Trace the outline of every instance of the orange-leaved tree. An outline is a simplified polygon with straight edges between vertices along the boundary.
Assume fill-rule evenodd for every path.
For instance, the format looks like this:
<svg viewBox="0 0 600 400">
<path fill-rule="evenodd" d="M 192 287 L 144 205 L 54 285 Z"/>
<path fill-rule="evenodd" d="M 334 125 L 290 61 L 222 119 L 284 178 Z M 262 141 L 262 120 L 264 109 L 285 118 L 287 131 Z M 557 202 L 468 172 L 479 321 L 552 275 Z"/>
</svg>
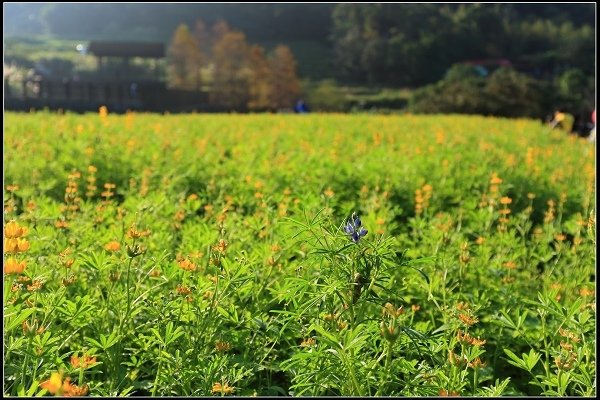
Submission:
<svg viewBox="0 0 600 400">
<path fill-rule="evenodd" d="M 298 99 L 300 91 L 300 86 L 296 71 L 296 67 L 297 63 L 294 56 L 289 47 L 282 45 L 278 45 L 273 52 L 270 60 L 271 78 L 271 90 L 270 101 L 271 107 L 276 109 L 291 108 Z"/>
<path fill-rule="evenodd" d="M 247 106 L 249 98 L 249 80 L 250 76 L 249 57 L 249 48 L 244 34 L 240 32 L 227 32 L 214 44 L 212 53 L 213 55 L 213 79 L 211 93 L 211 102 L 220 107 L 228 109 L 241 110 L 245 110 Z"/>
<path fill-rule="evenodd" d="M 174 34 L 169 49 L 169 81 L 172 86 L 179 89 L 194 89 L 199 90 L 201 83 L 201 75 L 200 75 L 203 58 L 197 41 L 191 33 L 186 24 L 179 25 Z"/>
</svg>

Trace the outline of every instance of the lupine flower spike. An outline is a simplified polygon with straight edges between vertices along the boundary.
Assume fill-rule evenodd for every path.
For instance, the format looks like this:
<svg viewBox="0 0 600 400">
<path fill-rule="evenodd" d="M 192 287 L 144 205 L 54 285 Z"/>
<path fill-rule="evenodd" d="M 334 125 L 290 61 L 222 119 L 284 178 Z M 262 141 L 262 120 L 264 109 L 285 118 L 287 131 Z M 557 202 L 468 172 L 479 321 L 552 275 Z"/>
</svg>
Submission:
<svg viewBox="0 0 600 400">
<path fill-rule="evenodd" d="M 358 241 L 368 233 L 368 229 L 367 231 L 363 226 L 362 228 L 362 223 L 359 217 L 354 212 L 351 217 L 347 222 L 344 228 L 345 233 L 349 235 L 349 237 L 354 243 L 358 243 Z"/>
</svg>

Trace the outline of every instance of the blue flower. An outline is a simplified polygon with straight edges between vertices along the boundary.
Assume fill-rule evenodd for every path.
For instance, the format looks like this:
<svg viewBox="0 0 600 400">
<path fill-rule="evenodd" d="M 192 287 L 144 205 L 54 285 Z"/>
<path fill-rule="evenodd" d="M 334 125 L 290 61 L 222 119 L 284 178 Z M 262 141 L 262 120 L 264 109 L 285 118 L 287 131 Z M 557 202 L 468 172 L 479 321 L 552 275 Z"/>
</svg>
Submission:
<svg viewBox="0 0 600 400">
<path fill-rule="evenodd" d="M 354 243 L 358 243 L 361 237 L 364 237 L 369 231 L 362 227 L 362 223 L 359 217 L 354 212 L 351 217 L 347 222 L 344 228 L 345 233 L 349 235 L 349 237 Z"/>
</svg>

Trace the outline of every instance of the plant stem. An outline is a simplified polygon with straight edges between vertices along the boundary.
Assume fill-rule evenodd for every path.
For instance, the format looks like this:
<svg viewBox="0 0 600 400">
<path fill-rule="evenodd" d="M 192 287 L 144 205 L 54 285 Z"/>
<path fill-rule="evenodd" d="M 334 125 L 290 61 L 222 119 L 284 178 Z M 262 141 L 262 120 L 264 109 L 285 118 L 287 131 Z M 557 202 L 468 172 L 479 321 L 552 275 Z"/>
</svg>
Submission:
<svg viewBox="0 0 600 400">
<path fill-rule="evenodd" d="M 390 368 L 392 357 L 392 350 L 394 342 L 390 341 L 388 341 L 388 345 L 386 348 L 386 360 L 384 366 L 385 373 L 382 376 L 378 389 L 374 396 L 377 397 L 378 395 L 379 397 L 381 392 L 384 387 L 384 379 L 389 381 L 390 371 L 391 373 Z"/>
<path fill-rule="evenodd" d="M 160 373 L 162 362 L 162 356 L 160 353 L 162 353 L 162 345 L 161 348 L 161 352 L 160 350 L 159 357 L 159 361 L 157 369 L 157 371 L 153 386 L 152 393 L 152 397 L 156 396 L 156 392 L 160 375 Z"/>
</svg>

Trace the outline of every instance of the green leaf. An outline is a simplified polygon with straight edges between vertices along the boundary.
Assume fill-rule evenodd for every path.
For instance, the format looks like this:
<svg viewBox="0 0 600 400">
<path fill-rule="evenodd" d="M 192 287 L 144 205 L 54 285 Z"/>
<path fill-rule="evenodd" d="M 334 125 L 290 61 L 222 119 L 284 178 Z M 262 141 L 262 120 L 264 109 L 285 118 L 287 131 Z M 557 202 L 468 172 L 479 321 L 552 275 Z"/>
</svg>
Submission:
<svg viewBox="0 0 600 400">
<path fill-rule="evenodd" d="M 6 315 L 4 316 L 5 325 L 4 332 L 6 333 L 11 331 L 22 324 L 30 315 L 36 311 L 34 308 L 29 308 L 24 310 L 20 310 L 14 313 Z"/>
<path fill-rule="evenodd" d="M 528 370 L 528 368 L 527 363 L 518 357 L 518 356 L 508 349 L 503 349 L 504 353 L 509 356 L 510 360 L 507 360 L 509 363 L 522 369 Z"/>
</svg>

